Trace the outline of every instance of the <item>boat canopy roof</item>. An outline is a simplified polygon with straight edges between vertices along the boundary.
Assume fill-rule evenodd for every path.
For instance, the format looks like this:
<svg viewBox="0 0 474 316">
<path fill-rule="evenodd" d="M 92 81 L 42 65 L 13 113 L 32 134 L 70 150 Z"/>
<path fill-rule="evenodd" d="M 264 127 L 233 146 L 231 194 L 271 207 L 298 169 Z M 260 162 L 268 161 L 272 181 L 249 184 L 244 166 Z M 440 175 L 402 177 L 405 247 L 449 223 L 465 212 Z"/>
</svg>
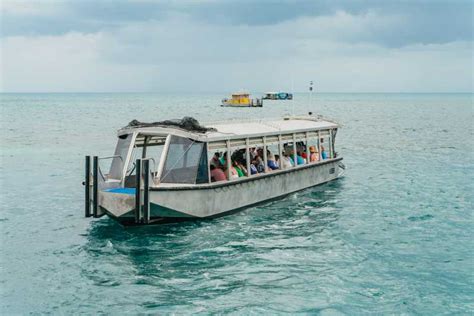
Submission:
<svg viewBox="0 0 474 316">
<path fill-rule="evenodd" d="M 136 132 L 143 135 L 155 135 L 159 136 L 174 135 L 189 138 L 197 141 L 208 142 L 235 139 L 250 138 L 254 137 L 276 135 L 298 133 L 312 131 L 334 129 L 340 127 L 337 123 L 314 116 L 294 116 L 290 117 L 285 117 L 277 119 L 270 119 L 239 121 L 233 120 L 204 124 L 205 131 L 190 130 L 176 125 L 151 125 L 126 126 L 118 131 L 119 136 Z"/>
</svg>

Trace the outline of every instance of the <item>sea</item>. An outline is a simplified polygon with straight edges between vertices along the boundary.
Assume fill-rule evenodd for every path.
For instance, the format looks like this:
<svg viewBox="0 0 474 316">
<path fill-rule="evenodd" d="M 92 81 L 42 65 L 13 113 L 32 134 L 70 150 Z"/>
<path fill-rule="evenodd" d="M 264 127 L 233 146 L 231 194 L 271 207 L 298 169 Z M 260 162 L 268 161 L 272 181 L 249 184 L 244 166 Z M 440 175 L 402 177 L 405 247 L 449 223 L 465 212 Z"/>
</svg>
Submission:
<svg viewBox="0 0 474 316">
<path fill-rule="evenodd" d="M 143 93 L 0 94 L 1 115 L 0 206 L 0 314 L 109 315 L 138 314 L 194 314 L 277 315 L 281 314 L 324 315 L 373 315 L 394 314 L 417 315 L 471 315 L 474 311 L 474 231 L 473 212 L 474 190 L 474 115 L 473 94 L 333 93 L 295 94 L 294 101 L 267 101 L 262 108 L 224 108 L 219 105 L 226 92 L 210 94 L 165 94 Z M 309 112 L 331 118 L 341 124 L 336 141 L 336 149 L 347 169 L 343 178 L 217 219 L 147 227 L 126 228 L 107 217 L 96 219 L 84 218 L 84 155 L 113 155 L 117 130 L 132 120 L 153 121 L 190 116 L 202 122 L 217 120 L 278 117 Z"/>
</svg>

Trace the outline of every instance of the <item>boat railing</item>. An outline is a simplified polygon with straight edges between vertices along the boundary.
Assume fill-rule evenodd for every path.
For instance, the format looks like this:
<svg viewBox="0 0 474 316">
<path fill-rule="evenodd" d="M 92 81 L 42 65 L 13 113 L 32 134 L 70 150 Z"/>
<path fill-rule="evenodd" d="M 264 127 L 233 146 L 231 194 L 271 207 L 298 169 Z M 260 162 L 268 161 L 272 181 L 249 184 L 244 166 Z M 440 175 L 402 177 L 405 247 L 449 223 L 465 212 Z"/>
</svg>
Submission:
<svg viewBox="0 0 474 316">
<path fill-rule="evenodd" d="M 120 169 L 123 169 L 124 160 L 123 159 L 120 155 L 115 155 L 111 156 L 103 157 L 98 157 L 99 162 L 100 161 L 103 160 L 107 160 L 117 158 L 119 158 L 122 164 L 122 168 Z M 99 169 L 99 174 L 100 174 L 103 181 L 107 181 L 108 179 L 109 174 L 105 174 L 102 172 L 102 168 L 100 166 L 100 162 L 98 167 Z"/>
</svg>

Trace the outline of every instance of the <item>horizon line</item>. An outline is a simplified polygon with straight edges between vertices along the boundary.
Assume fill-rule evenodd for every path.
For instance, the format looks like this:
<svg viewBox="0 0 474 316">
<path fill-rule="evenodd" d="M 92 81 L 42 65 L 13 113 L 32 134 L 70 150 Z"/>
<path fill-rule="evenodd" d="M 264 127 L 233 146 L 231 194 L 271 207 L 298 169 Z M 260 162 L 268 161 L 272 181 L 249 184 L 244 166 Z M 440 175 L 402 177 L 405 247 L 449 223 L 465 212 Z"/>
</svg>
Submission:
<svg viewBox="0 0 474 316">
<path fill-rule="evenodd" d="M 146 91 L 62 91 L 27 91 L 0 91 L 0 94 L 211 94 L 230 93 L 228 92 L 209 91 L 205 92 L 192 92 L 174 91 L 170 92 Z M 435 91 L 397 91 L 399 92 L 391 91 L 378 92 L 364 91 L 357 92 L 343 91 L 322 91 L 318 92 L 313 92 L 313 94 L 383 94 L 473 94 L 474 91 L 441 91 L 443 92 Z M 289 93 L 306 94 L 310 93 L 307 91 L 298 91 L 294 92 L 287 92 Z M 257 91 L 254 93 L 265 93 L 267 92 Z"/>
</svg>

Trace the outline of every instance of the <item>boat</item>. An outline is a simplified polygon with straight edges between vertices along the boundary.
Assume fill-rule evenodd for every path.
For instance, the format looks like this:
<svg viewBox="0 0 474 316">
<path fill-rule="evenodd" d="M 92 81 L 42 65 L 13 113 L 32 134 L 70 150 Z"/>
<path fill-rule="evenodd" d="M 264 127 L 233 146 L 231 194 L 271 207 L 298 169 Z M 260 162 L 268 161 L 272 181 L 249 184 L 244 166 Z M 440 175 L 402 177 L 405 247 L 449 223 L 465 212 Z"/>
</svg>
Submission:
<svg viewBox="0 0 474 316">
<path fill-rule="evenodd" d="M 262 107 L 263 103 L 261 99 L 254 99 L 250 98 L 250 94 L 247 92 L 237 92 L 232 94 L 230 99 L 226 98 L 223 99 L 222 102 L 221 106 L 230 107 Z"/>
<path fill-rule="evenodd" d="M 293 99 L 293 95 L 292 93 L 282 92 L 266 92 L 262 99 L 267 100 L 291 100 Z"/>
<path fill-rule="evenodd" d="M 335 151 L 335 139 L 339 125 L 333 121 L 310 115 L 258 120 L 217 122 L 201 125 L 193 118 L 146 123 L 133 121 L 118 131 L 118 139 L 114 155 L 109 157 L 85 156 L 85 217 L 99 217 L 107 215 L 125 226 L 155 224 L 219 217 L 228 214 L 311 187 L 337 179 L 344 174 L 343 158 Z M 111 166 L 104 174 L 101 166 L 108 161 Z M 242 176 L 236 175 L 237 168 L 241 171 Z M 224 170 L 222 166 L 236 166 Z"/>
</svg>

